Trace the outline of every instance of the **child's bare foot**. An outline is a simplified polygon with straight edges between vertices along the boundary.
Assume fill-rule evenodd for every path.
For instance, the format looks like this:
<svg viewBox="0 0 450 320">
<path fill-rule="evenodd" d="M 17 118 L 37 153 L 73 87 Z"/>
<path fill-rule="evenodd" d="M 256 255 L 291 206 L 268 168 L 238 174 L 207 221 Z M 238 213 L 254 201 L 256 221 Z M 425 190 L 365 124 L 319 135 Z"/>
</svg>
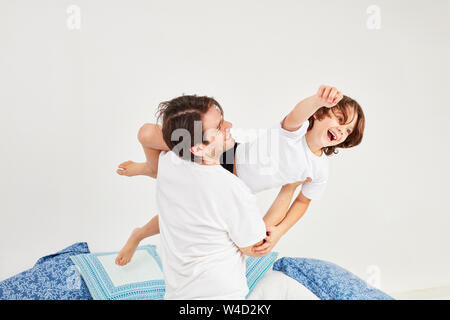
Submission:
<svg viewBox="0 0 450 320">
<path fill-rule="evenodd" d="M 139 175 L 145 175 L 150 176 L 151 174 L 151 170 L 149 166 L 146 162 L 140 163 L 138 163 L 130 160 L 120 164 L 117 169 L 116 172 L 120 175 L 128 176 L 129 177 Z"/>
<path fill-rule="evenodd" d="M 132 234 L 125 245 L 121 250 L 115 260 L 115 263 L 120 266 L 124 266 L 130 262 L 140 242 L 139 234 L 140 228 L 136 228 L 132 233 Z"/>
</svg>

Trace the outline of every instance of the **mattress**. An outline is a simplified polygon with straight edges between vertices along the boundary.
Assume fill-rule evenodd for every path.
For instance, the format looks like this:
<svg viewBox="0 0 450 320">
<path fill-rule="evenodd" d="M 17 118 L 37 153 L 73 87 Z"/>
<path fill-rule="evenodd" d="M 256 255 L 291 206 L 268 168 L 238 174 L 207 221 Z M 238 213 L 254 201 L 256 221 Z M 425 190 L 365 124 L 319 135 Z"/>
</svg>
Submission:
<svg viewBox="0 0 450 320">
<path fill-rule="evenodd" d="M 255 286 L 248 298 L 248 300 L 321 300 L 316 296 L 307 288 L 297 281 L 281 272 L 270 269 L 264 275 Z"/>
</svg>

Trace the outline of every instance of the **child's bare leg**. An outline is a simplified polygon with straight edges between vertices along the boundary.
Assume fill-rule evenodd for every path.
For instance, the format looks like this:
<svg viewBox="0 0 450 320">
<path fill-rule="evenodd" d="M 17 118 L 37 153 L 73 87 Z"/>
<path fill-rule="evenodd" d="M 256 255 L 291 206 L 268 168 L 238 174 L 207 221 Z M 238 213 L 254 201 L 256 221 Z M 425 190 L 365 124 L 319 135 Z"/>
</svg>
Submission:
<svg viewBox="0 0 450 320">
<path fill-rule="evenodd" d="M 128 161 L 121 163 L 116 171 L 119 175 L 127 176 L 130 177 L 140 175 L 144 175 L 152 177 L 152 173 L 149 169 L 146 162 L 139 163 L 129 160 Z"/>
<path fill-rule="evenodd" d="M 161 151 L 145 147 L 143 147 L 146 158 L 146 162 L 135 162 L 130 160 L 125 162 L 121 163 L 116 171 L 120 175 L 122 175 L 130 177 L 138 175 L 145 175 L 156 179 L 157 171 L 157 164 L 159 155 Z M 156 164 L 156 168 L 152 167 L 151 163 Z"/>
<path fill-rule="evenodd" d="M 130 262 L 140 242 L 144 239 L 151 236 L 159 233 L 159 223 L 158 216 L 155 216 L 145 225 L 143 227 L 134 229 L 131 235 L 127 241 L 125 245 L 121 250 L 116 258 L 115 263 L 120 266 L 123 266 Z"/>
<path fill-rule="evenodd" d="M 156 178 L 157 174 L 158 161 L 159 155 L 161 150 L 169 150 L 163 139 L 160 125 L 146 123 L 140 129 L 138 135 L 138 139 L 142 146 L 146 157 L 146 162 L 137 163 L 131 160 L 121 163 L 116 171 L 120 175 L 129 176 L 144 175 Z"/>
<path fill-rule="evenodd" d="M 116 258 L 115 263 L 120 266 L 123 266 L 129 263 L 137 248 L 141 240 L 143 239 L 141 235 L 141 228 L 138 228 L 134 229 L 131 235 L 127 241 L 125 245 L 120 251 Z"/>
</svg>

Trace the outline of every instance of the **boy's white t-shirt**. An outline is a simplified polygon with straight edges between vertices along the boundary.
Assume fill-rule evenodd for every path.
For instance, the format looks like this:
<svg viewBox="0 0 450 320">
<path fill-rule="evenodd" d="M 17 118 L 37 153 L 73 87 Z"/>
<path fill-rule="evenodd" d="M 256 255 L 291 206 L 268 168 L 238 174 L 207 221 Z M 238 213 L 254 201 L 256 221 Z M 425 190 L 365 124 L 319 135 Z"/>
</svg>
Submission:
<svg viewBox="0 0 450 320">
<path fill-rule="evenodd" d="M 311 177 L 311 182 L 302 185 L 302 193 L 310 199 L 315 200 L 320 199 L 325 189 L 328 179 L 328 163 L 327 156 L 323 152 L 321 156 L 314 155 L 307 145 L 305 136 L 310 122 L 307 119 L 298 130 L 292 132 L 283 129 L 280 123 L 273 127 L 268 129 L 254 140 L 246 143 L 239 144 L 236 150 L 236 171 L 239 178 L 244 181 L 247 185 L 254 193 L 291 183 L 299 181 L 304 181 L 307 177 Z"/>
<path fill-rule="evenodd" d="M 173 151 L 160 153 L 158 166 L 157 189 L 157 202 L 159 209 L 159 224 L 161 239 L 160 252 L 166 287 L 165 299 L 244 299 L 248 291 L 246 276 L 245 257 L 237 247 L 248 247 L 264 239 L 266 235 L 266 227 L 256 203 L 256 197 L 240 179 L 218 165 L 202 165 L 181 159 Z"/>
</svg>

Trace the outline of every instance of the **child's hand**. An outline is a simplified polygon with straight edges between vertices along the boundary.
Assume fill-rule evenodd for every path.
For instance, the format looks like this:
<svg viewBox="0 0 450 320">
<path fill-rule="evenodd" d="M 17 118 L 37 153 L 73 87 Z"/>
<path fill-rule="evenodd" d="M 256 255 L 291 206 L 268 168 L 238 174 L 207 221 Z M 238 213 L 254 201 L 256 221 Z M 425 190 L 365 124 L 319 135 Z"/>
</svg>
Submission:
<svg viewBox="0 0 450 320">
<path fill-rule="evenodd" d="M 264 243 L 258 246 L 253 248 L 254 253 L 255 253 L 260 257 L 268 253 L 272 250 L 283 234 L 282 233 L 279 227 L 275 226 L 270 226 L 269 228 L 268 226 L 266 231 L 267 237 L 263 240 L 265 240 Z"/>
<path fill-rule="evenodd" d="M 292 183 L 284 185 L 284 186 L 288 188 L 292 188 L 294 189 L 303 184 L 311 182 L 313 180 L 309 177 L 308 177 L 303 181 L 299 181 Z"/>
<path fill-rule="evenodd" d="M 325 85 L 321 85 L 316 95 L 316 96 L 320 105 L 329 108 L 333 107 L 343 98 L 343 94 L 334 87 L 329 86 Z"/>
</svg>

